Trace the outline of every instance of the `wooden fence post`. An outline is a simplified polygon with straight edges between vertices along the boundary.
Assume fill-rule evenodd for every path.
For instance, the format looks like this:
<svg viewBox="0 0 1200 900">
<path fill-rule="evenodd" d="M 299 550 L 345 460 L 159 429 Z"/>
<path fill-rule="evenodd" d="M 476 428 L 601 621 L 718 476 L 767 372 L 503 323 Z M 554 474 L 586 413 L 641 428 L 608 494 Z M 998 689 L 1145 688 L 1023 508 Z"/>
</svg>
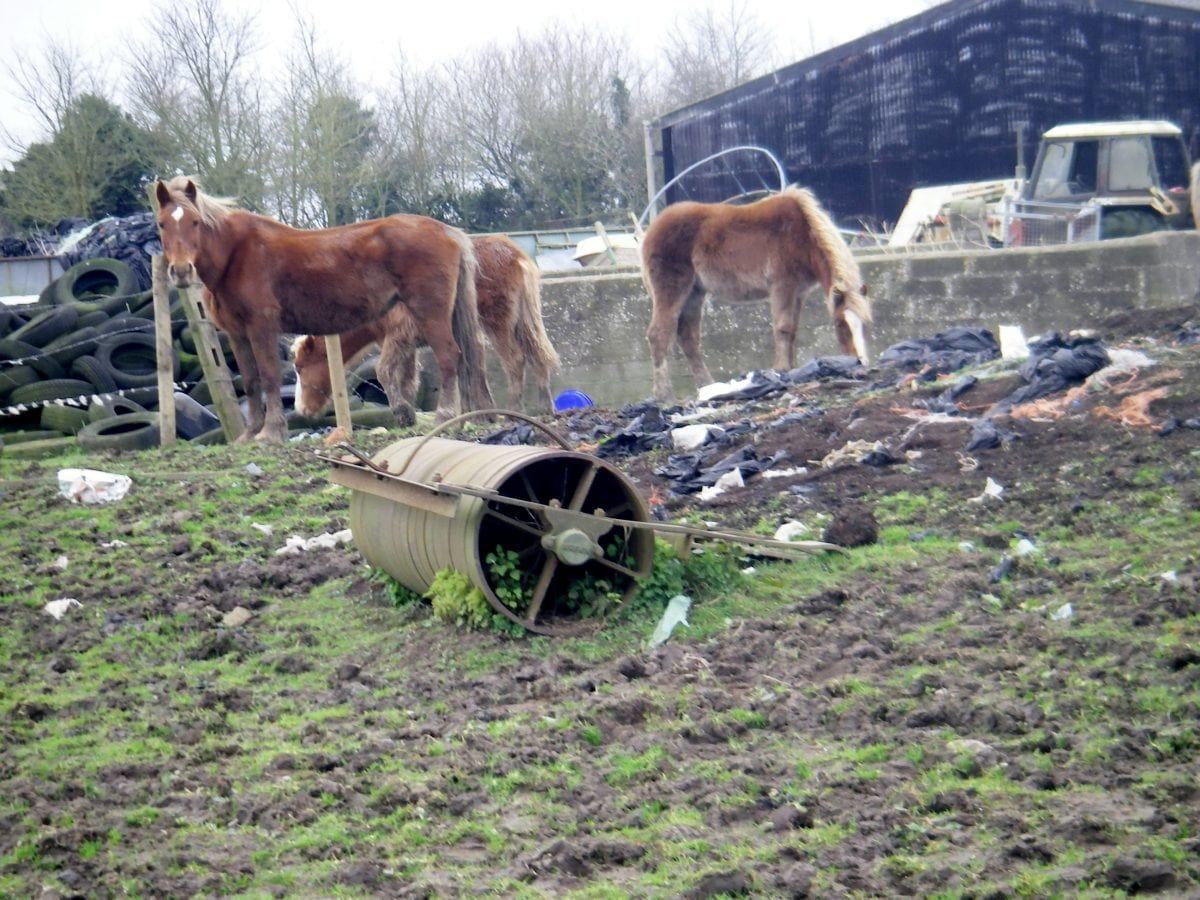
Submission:
<svg viewBox="0 0 1200 900">
<path fill-rule="evenodd" d="M 349 440 L 352 434 L 353 428 L 349 407 L 346 378 L 341 345 L 340 334 L 325 335 L 331 389 L 337 429 L 344 432 L 345 439 Z"/>
<path fill-rule="evenodd" d="M 196 348 L 215 409 L 227 442 L 232 443 L 245 429 L 245 422 L 233 388 L 232 381 L 219 341 L 215 327 L 203 309 L 203 304 L 194 295 L 195 288 L 179 289 L 179 295 L 195 341 Z"/>
<path fill-rule="evenodd" d="M 170 318 L 169 290 L 166 281 L 166 265 L 162 255 L 153 255 L 151 262 L 152 292 L 154 317 L 160 437 L 160 447 L 172 446 L 176 441 L 176 423 L 174 393 L 174 350 L 172 344 L 172 324 Z"/>
</svg>

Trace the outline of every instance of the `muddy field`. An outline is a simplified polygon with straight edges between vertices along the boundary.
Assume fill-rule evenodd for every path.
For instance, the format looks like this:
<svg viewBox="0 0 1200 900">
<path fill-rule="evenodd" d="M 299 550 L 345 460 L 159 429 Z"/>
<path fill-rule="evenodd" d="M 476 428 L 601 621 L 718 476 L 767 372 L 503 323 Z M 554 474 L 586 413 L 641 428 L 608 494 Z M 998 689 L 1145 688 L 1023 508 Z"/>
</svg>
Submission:
<svg viewBox="0 0 1200 900">
<path fill-rule="evenodd" d="M 596 635 L 565 640 L 465 632 L 432 618 L 426 605 L 398 606 L 351 545 L 279 556 L 286 537 L 347 528 L 347 492 L 329 484 L 309 442 L 284 448 L 199 448 L 33 463 L 0 459 L 2 483 L 0 895 L 17 897 L 322 896 L 1121 896 L 1129 893 L 1200 894 L 1200 620 L 1197 597 L 1200 514 L 1200 312 L 1193 308 L 1119 316 L 1097 326 L 1106 348 L 1138 349 L 1156 364 L 1099 378 L 996 417 L 1000 445 L 967 451 L 975 418 L 1022 385 L 1013 367 L 992 363 L 956 402 L 965 416 L 933 416 L 925 403 L 957 380 L 875 368 L 864 379 L 829 379 L 725 410 L 723 423 L 752 422 L 744 442 L 761 458 L 786 450 L 777 466 L 807 469 L 782 479 L 757 477 L 709 502 L 669 491 L 666 449 L 616 459 L 661 516 L 770 533 L 789 519 L 851 550 L 793 564 L 737 559 L 749 572 L 697 596 L 688 627 L 654 652 L 643 648 L 662 608 L 621 611 Z M 57 497 L 54 471 L 65 464 L 130 474 L 135 486 L 118 504 L 84 508 Z M 597 416 L 556 423 L 592 446 Z M 56 621 L 42 607 L 64 597 L 80 601 Z M 395 434 L 360 437 L 367 450 L 389 444 Z"/>
</svg>

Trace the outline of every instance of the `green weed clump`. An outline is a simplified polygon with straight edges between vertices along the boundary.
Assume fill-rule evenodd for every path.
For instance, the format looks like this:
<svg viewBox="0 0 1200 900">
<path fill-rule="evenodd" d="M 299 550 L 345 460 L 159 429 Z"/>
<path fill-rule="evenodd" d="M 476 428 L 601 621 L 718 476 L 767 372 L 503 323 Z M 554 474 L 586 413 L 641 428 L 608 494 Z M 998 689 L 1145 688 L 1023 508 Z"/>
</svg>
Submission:
<svg viewBox="0 0 1200 900">
<path fill-rule="evenodd" d="M 479 588 L 473 586 L 465 574 L 444 568 L 436 574 L 430 588 L 423 596 L 430 601 L 435 616 L 444 621 L 472 630 L 492 630 L 503 633 L 522 633 L 522 628 L 493 609 Z"/>
<path fill-rule="evenodd" d="M 670 544 L 660 539 L 655 540 L 652 573 L 639 583 L 631 609 L 660 611 L 677 594 L 686 594 L 694 600 L 721 595 L 742 584 L 744 580 L 736 553 L 730 549 L 716 544 L 707 545 L 681 558 Z"/>
</svg>

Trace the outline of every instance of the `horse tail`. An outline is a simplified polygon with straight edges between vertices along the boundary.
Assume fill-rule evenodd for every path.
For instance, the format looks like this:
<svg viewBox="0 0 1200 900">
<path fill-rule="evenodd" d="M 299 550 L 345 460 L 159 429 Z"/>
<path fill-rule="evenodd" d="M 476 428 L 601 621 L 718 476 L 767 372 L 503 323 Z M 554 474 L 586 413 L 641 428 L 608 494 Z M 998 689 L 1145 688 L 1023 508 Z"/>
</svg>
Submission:
<svg viewBox="0 0 1200 900">
<path fill-rule="evenodd" d="M 873 320 L 872 310 L 857 262 L 833 221 L 811 192 L 803 188 L 789 187 L 786 192 L 797 204 L 807 225 L 815 251 L 811 260 L 816 274 L 825 291 L 827 307 L 840 337 L 844 336 L 843 347 L 848 339 L 864 364 L 868 360 L 867 337 L 869 326 Z"/>
<path fill-rule="evenodd" d="M 462 411 L 491 408 L 493 403 L 486 373 L 486 365 L 478 316 L 476 287 L 477 261 L 470 238 L 460 230 L 446 225 L 446 231 L 459 247 L 458 278 L 452 318 L 452 334 L 459 347 L 458 375 Z"/>
<path fill-rule="evenodd" d="M 541 383 L 547 381 L 551 373 L 559 367 L 560 359 L 544 328 L 540 294 L 540 276 L 536 264 L 522 253 L 519 260 L 522 282 L 516 318 L 516 339 L 528 364 L 532 366 Z"/>
</svg>

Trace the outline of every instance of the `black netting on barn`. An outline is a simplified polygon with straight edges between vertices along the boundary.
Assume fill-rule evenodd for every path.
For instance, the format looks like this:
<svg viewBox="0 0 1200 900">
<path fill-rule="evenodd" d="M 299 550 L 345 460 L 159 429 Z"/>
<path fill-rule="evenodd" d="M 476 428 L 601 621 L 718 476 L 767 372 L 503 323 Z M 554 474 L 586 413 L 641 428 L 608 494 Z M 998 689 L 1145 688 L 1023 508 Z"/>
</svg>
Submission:
<svg viewBox="0 0 1200 900">
<path fill-rule="evenodd" d="M 843 224 L 894 222 L 914 186 L 1010 177 L 1015 168 L 1017 126 L 1025 125 L 1026 166 L 1031 166 L 1041 132 L 1063 122 L 1121 119 L 1167 119 L 1180 125 L 1194 155 L 1200 150 L 1200 9 L 1134 0 L 958 0 L 665 117 L 661 121 L 665 179 L 715 152 L 741 144 L 763 145 L 783 162 L 789 181 L 810 187 Z M 687 178 L 686 196 L 702 200 L 725 200 L 761 177 L 756 170 L 737 171 L 737 156 L 731 161 L 734 171 L 695 172 Z"/>
</svg>

